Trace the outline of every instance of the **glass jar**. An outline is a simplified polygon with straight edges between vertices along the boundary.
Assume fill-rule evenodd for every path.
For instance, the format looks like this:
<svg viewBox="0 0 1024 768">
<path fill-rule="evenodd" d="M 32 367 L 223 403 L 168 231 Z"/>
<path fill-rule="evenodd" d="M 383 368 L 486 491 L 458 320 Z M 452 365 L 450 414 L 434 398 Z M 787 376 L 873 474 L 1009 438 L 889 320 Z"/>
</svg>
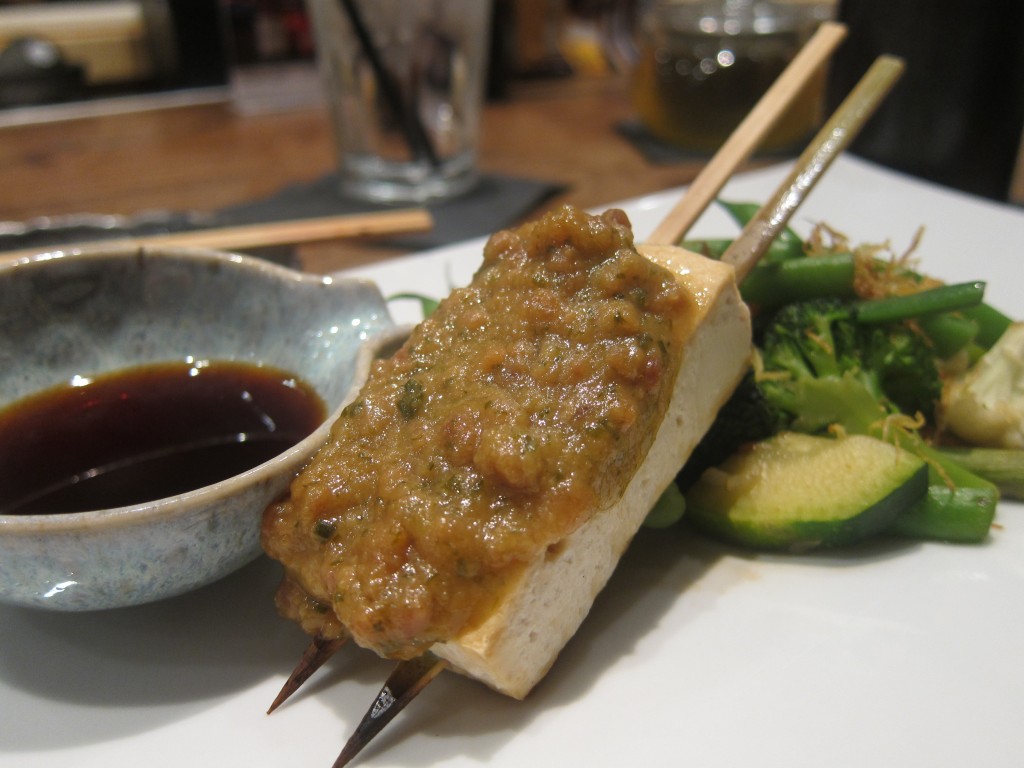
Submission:
<svg viewBox="0 0 1024 768">
<path fill-rule="evenodd" d="M 833 0 L 662 0 L 648 4 L 640 19 L 639 56 L 633 74 L 632 90 L 634 107 L 641 122 L 654 137 L 679 147 L 703 153 L 715 151 L 767 90 L 822 21 L 834 15 Z M 761 151 L 783 151 L 798 146 L 821 122 L 826 74 L 823 67 L 764 141 Z"/>
</svg>

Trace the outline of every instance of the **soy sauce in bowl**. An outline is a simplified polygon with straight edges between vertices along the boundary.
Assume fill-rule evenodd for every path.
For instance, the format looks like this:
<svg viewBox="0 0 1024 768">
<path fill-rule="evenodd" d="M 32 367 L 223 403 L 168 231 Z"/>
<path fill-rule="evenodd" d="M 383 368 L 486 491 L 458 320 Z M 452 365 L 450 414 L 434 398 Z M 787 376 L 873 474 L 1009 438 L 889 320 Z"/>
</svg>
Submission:
<svg viewBox="0 0 1024 768">
<path fill-rule="evenodd" d="M 75 377 L 67 384 L 37 393 L 14 403 L 0 411 L 0 465 L 6 478 L 0 485 L 0 515 L 59 514 L 126 506 L 176 495 L 227 479 L 275 457 L 311 434 L 326 418 L 326 406 L 314 389 L 289 371 L 242 362 L 191 360 L 146 365 L 92 377 Z"/>
</svg>

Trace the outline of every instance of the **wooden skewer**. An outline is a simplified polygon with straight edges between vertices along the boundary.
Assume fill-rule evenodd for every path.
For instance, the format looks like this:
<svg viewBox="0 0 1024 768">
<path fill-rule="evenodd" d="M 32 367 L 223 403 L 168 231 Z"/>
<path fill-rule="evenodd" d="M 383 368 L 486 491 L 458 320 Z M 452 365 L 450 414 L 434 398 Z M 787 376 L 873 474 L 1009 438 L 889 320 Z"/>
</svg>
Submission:
<svg viewBox="0 0 1024 768">
<path fill-rule="evenodd" d="M 126 245 L 134 246 L 193 247 L 228 250 L 323 241 L 349 237 L 427 231 L 433 226 L 432 217 L 426 209 L 412 208 L 265 223 L 123 238 L 118 238 L 13 250 L 0 252 L 0 263 L 26 258 L 43 252 L 77 250 Z"/>
<path fill-rule="evenodd" d="M 798 159 L 789 175 L 778 188 L 772 198 L 765 202 L 723 254 L 721 260 L 735 267 L 738 281 L 742 282 L 786 225 L 806 196 L 831 164 L 852 141 L 898 80 L 904 69 L 903 61 L 893 56 L 881 56 L 873 64 L 820 130 Z"/>
<path fill-rule="evenodd" d="M 391 674 L 339 755 L 332 768 L 343 768 L 411 701 L 438 675 L 447 667 L 447 663 L 429 652 L 417 658 L 399 663 Z"/>
<path fill-rule="evenodd" d="M 675 243 L 704 211 L 737 168 L 747 159 L 806 83 L 827 59 L 847 32 L 843 24 L 828 22 L 821 26 L 705 167 L 680 201 L 666 216 L 648 242 Z M 315 639 L 305 652 L 267 712 L 272 712 L 293 694 L 338 648 L 325 649 Z M 365 738 L 363 745 L 377 732 L 379 728 Z"/>
<path fill-rule="evenodd" d="M 846 34 L 846 26 L 836 22 L 827 22 L 822 24 L 705 166 L 680 200 L 669 212 L 645 242 L 653 244 L 675 245 L 713 201 L 723 186 L 741 165 L 748 159 L 809 80 L 823 65 Z"/>
<path fill-rule="evenodd" d="M 828 21 L 821 26 L 705 167 L 680 201 L 666 216 L 647 242 L 673 244 L 680 239 L 713 200 L 725 183 L 740 165 L 745 162 L 812 76 L 817 72 L 846 34 L 845 25 Z M 296 691 L 335 650 L 314 640 L 303 656 L 268 711 L 272 711 Z M 363 732 L 364 745 L 380 728 L 370 733 Z"/>
<path fill-rule="evenodd" d="M 894 57 L 884 56 L 879 58 L 815 137 L 797 161 L 789 178 L 781 185 L 772 199 L 765 203 L 722 258 L 735 265 L 740 281 L 757 262 L 805 198 L 806 194 L 835 158 L 849 143 L 889 92 L 903 70 L 902 62 Z M 332 767 L 343 768 L 432 680 L 444 669 L 445 663 L 429 653 L 418 659 L 400 663 L 389 678 Z M 671 233 L 671 243 L 682 236 L 677 220 L 664 230 Z"/>
<path fill-rule="evenodd" d="M 321 666 L 345 643 L 347 638 L 328 639 L 319 636 L 314 638 L 303 654 L 300 660 L 268 709 L 267 714 L 272 713 L 304 684 L 315 671 Z"/>
<path fill-rule="evenodd" d="M 811 40 L 781 76 L 782 87 L 774 84 L 708 164 L 715 167 L 711 174 L 700 174 L 707 179 L 691 186 L 680 202 L 665 218 L 648 241 L 663 244 L 675 244 L 712 201 L 728 178 L 747 157 L 805 82 L 828 56 L 845 33 L 845 26 L 829 23 Z M 343 768 L 417 695 L 446 667 L 447 663 L 428 653 L 416 659 L 400 663 L 391 674 L 332 767 Z"/>
</svg>

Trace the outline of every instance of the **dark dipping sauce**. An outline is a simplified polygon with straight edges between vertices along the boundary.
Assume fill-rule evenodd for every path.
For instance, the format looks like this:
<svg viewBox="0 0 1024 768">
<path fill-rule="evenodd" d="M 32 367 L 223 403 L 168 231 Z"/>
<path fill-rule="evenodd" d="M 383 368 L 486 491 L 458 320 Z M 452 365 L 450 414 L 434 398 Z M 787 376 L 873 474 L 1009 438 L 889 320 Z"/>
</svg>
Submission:
<svg viewBox="0 0 1024 768">
<path fill-rule="evenodd" d="M 326 417 L 326 406 L 314 389 L 292 373 L 280 369 L 241 362 L 203 360 L 153 364 L 81 379 L 28 396 L 0 410 L 0 514 L 59 514 L 125 506 L 179 494 L 229 478 L 269 460 L 308 436 Z"/>
</svg>

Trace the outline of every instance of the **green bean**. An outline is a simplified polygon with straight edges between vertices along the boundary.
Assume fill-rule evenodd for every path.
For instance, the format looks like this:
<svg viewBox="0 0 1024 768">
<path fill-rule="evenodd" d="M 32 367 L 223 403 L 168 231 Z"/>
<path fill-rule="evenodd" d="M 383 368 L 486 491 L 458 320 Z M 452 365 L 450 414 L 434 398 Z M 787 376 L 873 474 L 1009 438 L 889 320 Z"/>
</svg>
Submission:
<svg viewBox="0 0 1024 768">
<path fill-rule="evenodd" d="M 976 341 L 982 348 L 987 349 L 991 348 L 1013 322 L 1011 318 L 986 303 L 980 303 L 975 306 L 963 309 L 962 314 L 978 323 L 978 331 Z"/>
<path fill-rule="evenodd" d="M 982 302 L 974 306 L 961 308 L 961 314 L 978 323 L 978 330 L 975 342 L 984 350 L 989 349 L 998 339 L 1013 321 L 1012 319 L 990 305 Z M 916 272 L 910 272 L 919 280 L 924 280 L 925 276 Z"/>
<path fill-rule="evenodd" d="M 936 450 L 947 456 L 961 466 L 995 485 L 1004 497 L 1019 500 L 1024 499 L 1024 449 L 973 447 L 944 447 Z"/>
<path fill-rule="evenodd" d="M 803 241 L 797 233 L 787 226 L 776 238 L 760 260 L 762 264 L 788 260 L 805 256 Z M 754 203 L 738 203 L 719 200 L 719 204 L 723 206 L 733 219 L 741 226 L 745 226 L 748 222 L 757 212 L 761 206 Z"/>
<path fill-rule="evenodd" d="M 706 239 L 704 240 L 686 240 L 681 243 L 681 247 L 715 260 L 720 259 L 722 255 L 733 241 L 730 239 Z"/>
<path fill-rule="evenodd" d="M 982 300 L 986 283 L 979 281 L 963 283 L 946 285 L 910 294 L 862 301 L 856 305 L 856 318 L 858 322 L 868 324 L 890 322 L 920 317 L 935 313 L 955 311 L 978 305 Z"/>
<path fill-rule="evenodd" d="M 685 498 L 674 481 L 666 489 L 659 498 L 655 505 L 648 514 L 644 522 L 645 527 L 657 529 L 666 528 L 672 526 L 682 518 L 685 512 Z"/>
<path fill-rule="evenodd" d="M 974 343 L 978 333 L 979 324 L 974 320 L 964 316 L 960 313 L 952 313 L 944 312 L 925 316 L 918 319 L 918 323 L 921 329 L 933 344 L 935 355 L 941 359 L 947 359 Z"/>
<path fill-rule="evenodd" d="M 854 256 L 848 252 L 758 264 L 741 284 L 741 294 L 746 302 L 762 307 L 777 306 L 786 303 L 826 296 L 843 297 L 854 297 L 853 281 L 854 277 Z"/>
<path fill-rule="evenodd" d="M 416 293 L 410 293 L 404 292 L 393 294 L 387 297 L 387 301 L 407 299 L 419 302 L 421 309 L 424 318 L 429 317 L 437 308 L 439 301 L 430 297 Z"/>
<path fill-rule="evenodd" d="M 925 499 L 903 513 L 889 530 L 894 534 L 908 538 L 937 540 L 961 543 L 979 543 L 987 537 L 995 514 L 999 493 L 995 485 L 964 468 L 953 460 L 934 450 L 925 449 L 929 463 L 929 487 Z"/>
</svg>

